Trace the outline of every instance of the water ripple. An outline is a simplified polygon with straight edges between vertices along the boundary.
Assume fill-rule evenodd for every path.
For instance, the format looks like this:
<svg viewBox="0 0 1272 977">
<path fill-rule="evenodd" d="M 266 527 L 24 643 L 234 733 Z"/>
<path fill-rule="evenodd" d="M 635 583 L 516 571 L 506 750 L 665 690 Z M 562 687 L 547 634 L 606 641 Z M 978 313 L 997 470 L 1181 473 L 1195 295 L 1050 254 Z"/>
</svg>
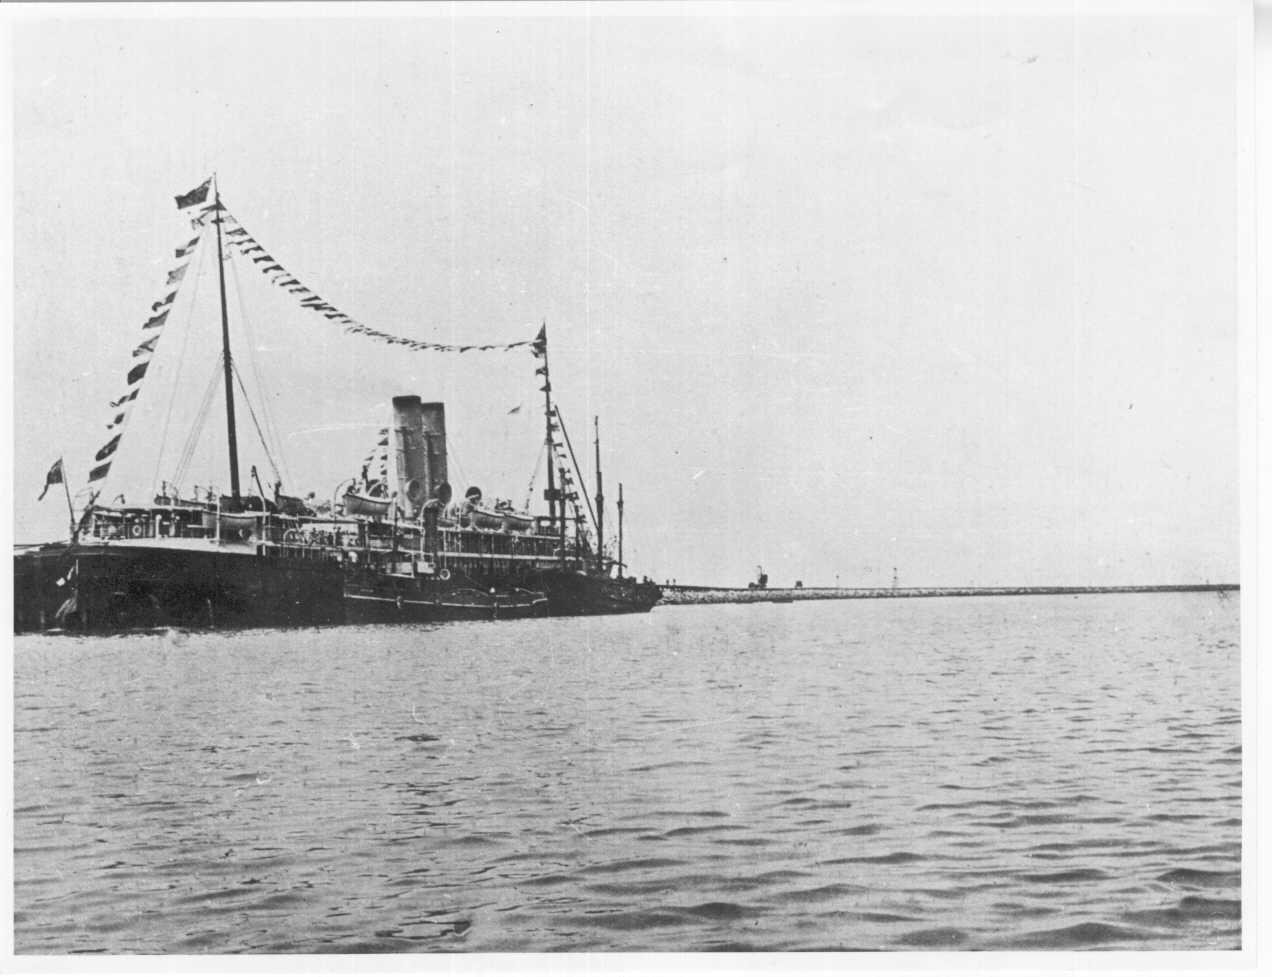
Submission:
<svg viewBox="0 0 1272 977">
<path fill-rule="evenodd" d="M 400 628 L 351 628 L 85 639 L 20 636 L 14 658 L 14 935 L 20 954 L 839 950 L 1231 949 L 1242 945 L 1238 607 L 1206 594 L 1031 598 L 658 608 L 650 616 Z"/>
</svg>

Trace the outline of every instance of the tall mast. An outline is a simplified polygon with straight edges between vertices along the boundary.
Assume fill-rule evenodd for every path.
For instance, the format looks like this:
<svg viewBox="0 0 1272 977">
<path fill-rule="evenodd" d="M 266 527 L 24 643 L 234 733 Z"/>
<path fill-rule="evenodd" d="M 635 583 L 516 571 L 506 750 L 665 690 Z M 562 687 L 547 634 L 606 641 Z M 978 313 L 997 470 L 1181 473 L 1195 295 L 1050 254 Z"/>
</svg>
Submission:
<svg viewBox="0 0 1272 977">
<path fill-rule="evenodd" d="M 232 498 L 236 506 L 240 503 L 240 491 L 235 414 L 232 375 L 232 359 L 230 346 L 224 270 L 224 259 L 222 239 L 222 207 L 214 173 L 214 201 L 213 222 L 216 226 L 219 282 L 223 351 L 223 361 L 226 397 L 226 411 L 230 477 Z"/>
<path fill-rule="evenodd" d="M 560 520 L 558 524 L 558 542 L 561 564 L 566 563 L 566 523 L 567 517 L 566 506 L 568 494 L 564 489 L 567 483 L 566 468 L 562 465 L 559 470 L 559 479 L 562 487 L 559 507 L 560 513 Z"/>
<path fill-rule="evenodd" d="M 558 518 L 556 476 L 554 469 L 556 462 L 553 413 L 547 349 L 546 322 L 545 322 L 533 347 L 535 355 L 542 359 L 542 365 L 536 369 L 536 374 L 544 376 L 544 384 L 541 389 L 545 396 L 545 444 L 547 455 L 547 488 L 544 496 L 549 503 L 551 524 L 555 526 Z M 565 513 L 564 500 L 560 500 L 560 516 L 563 536 Z"/>
<path fill-rule="evenodd" d="M 623 518 L 624 510 L 623 483 L 619 482 L 617 506 L 618 514 L 618 560 L 619 572 L 620 578 L 623 574 L 624 568 L 623 547 Z"/>
<path fill-rule="evenodd" d="M 596 475 L 596 499 L 597 551 L 596 556 L 598 572 L 603 572 L 604 540 L 603 532 L 604 508 L 603 484 L 599 440 L 599 417 L 594 415 Z"/>
</svg>

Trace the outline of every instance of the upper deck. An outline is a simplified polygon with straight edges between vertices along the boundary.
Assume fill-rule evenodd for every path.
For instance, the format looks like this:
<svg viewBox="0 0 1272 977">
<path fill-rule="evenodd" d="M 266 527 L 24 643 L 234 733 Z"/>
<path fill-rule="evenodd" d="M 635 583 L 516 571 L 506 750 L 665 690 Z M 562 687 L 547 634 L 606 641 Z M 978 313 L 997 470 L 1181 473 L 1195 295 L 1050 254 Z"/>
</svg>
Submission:
<svg viewBox="0 0 1272 977">
<path fill-rule="evenodd" d="M 566 537 L 563 552 L 561 535 L 546 518 L 514 513 L 502 521 L 497 513 L 452 511 L 414 522 L 358 517 L 299 516 L 257 511 L 231 512 L 211 506 L 176 504 L 170 505 L 104 507 L 92 509 L 81 531 L 80 542 L 176 550 L 206 550 L 214 548 L 236 553 L 330 561 L 390 570 L 409 564 L 413 573 L 431 573 L 446 567 L 460 568 L 477 560 L 484 570 L 495 564 L 545 568 L 586 561 L 591 548 L 576 534 Z"/>
</svg>

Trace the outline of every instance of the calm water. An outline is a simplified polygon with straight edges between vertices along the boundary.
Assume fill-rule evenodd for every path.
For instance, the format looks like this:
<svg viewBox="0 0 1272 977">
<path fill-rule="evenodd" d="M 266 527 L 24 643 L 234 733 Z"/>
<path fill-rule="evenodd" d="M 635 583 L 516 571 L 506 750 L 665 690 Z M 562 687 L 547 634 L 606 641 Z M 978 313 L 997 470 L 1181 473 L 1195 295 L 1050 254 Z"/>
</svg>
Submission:
<svg viewBox="0 0 1272 977">
<path fill-rule="evenodd" d="M 799 949 L 1220 949 L 1240 946 L 1241 775 L 1237 598 L 1180 594 L 876 601 L 661 608 L 644 617 L 277 632 L 18 639 L 15 654 L 15 939 L 18 952 L 226 952 Z"/>
</svg>

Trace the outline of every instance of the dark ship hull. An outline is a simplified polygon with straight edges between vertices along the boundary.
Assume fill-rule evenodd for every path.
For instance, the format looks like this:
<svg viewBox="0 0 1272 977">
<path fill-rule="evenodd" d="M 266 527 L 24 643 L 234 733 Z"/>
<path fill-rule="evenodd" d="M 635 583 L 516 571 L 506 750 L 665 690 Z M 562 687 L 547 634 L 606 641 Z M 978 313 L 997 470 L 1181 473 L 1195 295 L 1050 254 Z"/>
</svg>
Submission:
<svg viewBox="0 0 1272 977">
<path fill-rule="evenodd" d="M 601 615 L 649 612 L 662 596 L 661 589 L 651 582 L 639 582 L 633 579 L 616 578 L 576 569 L 554 569 L 540 572 L 535 578 L 535 584 L 543 589 L 547 596 L 549 613 L 555 615 Z"/>
<path fill-rule="evenodd" d="M 352 566 L 334 551 L 296 552 L 237 552 L 221 546 L 204 550 L 139 544 L 90 542 L 50 544 L 15 556 L 14 632 L 58 630 L 88 633 L 115 633 L 148 628 L 221 629 L 377 623 L 419 623 L 648 612 L 662 594 L 655 585 L 605 577 L 573 569 L 497 572 L 460 571 L 425 576 Z"/>
<path fill-rule="evenodd" d="M 52 545 L 15 557 L 14 618 L 16 632 L 59 628 L 74 631 L 106 633 L 153 627 L 203 628 L 280 627 L 342 623 L 344 577 L 338 565 L 286 556 L 273 557 L 215 549 L 204 551 L 110 544 Z"/>
</svg>

